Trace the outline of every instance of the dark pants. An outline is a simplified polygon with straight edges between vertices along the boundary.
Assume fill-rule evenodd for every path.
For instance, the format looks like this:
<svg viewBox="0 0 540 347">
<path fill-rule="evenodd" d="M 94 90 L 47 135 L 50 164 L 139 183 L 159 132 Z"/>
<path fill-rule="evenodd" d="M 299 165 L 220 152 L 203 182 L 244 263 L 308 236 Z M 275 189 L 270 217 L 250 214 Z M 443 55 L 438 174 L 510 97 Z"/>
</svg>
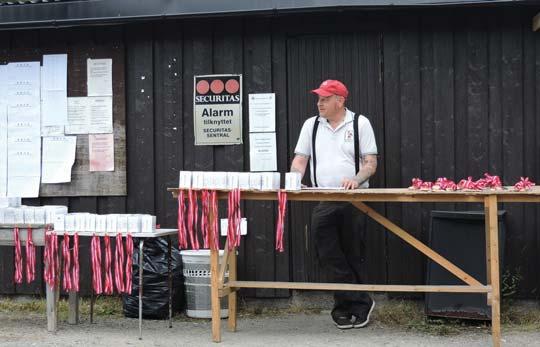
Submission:
<svg viewBox="0 0 540 347">
<path fill-rule="evenodd" d="M 321 202 L 314 209 L 312 215 L 312 228 L 315 234 L 316 247 L 320 265 L 326 273 L 328 281 L 332 283 L 347 283 L 358 284 L 362 283 L 361 266 L 364 260 L 364 252 L 365 216 L 355 207 L 349 203 L 343 202 Z M 367 293 L 356 291 L 335 291 L 334 296 L 335 303 L 332 314 L 355 314 L 362 307 L 371 306 L 371 299 Z"/>
</svg>

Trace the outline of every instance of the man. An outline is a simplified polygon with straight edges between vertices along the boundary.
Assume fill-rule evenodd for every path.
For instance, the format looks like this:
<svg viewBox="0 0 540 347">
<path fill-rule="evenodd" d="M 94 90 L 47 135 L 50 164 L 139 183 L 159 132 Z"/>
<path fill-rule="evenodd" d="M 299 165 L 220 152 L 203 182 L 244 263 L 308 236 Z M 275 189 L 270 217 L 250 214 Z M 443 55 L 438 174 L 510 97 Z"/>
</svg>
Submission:
<svg viewBox="0 0 540 347">
<path fill-rule="evenodd" d="M 348 90 L 344 84 L 336 80 L 327 80 L 312 92 L 318 95 L 317 103 L 319 114 L 306 120 L 302 128 L 295 151 L 295 156 L 291 165 L 291 172 L 299 172 L 304 175 L 308 162 L 310 162 L 311 180 L 314 187 L 353 189 L 369 187 L 368 179 L 375 173 L 377 165 L 377 149 L 373 130 L 368 119 L 361 115 L 356 115 L 345 107 Z M 330 282 L 337 283 L 362 283 L 360 269 L 364 254 L 365 217 L 352 204 L 345 202 L 321 202 L 314 209 L 312 215 L 312 229 L 315 233 L 316 247 L 320 264 L 325 271 Z M 334 296 L 335 303 L 331 315 L 338 328 L 343 329 L 365 327 L 375 306 L 374 300 L 365 292 L 351 291 L 335 291 Z"/>
</svg>

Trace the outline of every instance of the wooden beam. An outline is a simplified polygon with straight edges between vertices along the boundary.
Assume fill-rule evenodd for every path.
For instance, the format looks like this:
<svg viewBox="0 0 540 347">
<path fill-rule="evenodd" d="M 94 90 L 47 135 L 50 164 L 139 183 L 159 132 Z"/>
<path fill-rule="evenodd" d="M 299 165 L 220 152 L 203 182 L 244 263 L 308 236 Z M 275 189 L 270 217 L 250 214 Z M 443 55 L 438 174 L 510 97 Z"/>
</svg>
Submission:
<svg viewBox="0 0 540 347">
<path fill-rule="evenodd" d="M 536 30 L 540 29 L 540 12 L 533 17 L 532 24 L 532 30 L 534 31 L 538 31 Z"/>
<path fill-rule="evenodd" d="M 312 290 L 330 290 L 334 291 L 338 290 L 353 291 L 402 292 L 446 292 L 469 293 L 487 293 L 491 291 L 491 286 L 478 285 L 480 286 L 456 285 L 439 286 L 437 285 L 379 285 L 357 284 L 335 283 L 321 283 L 299 282 L 276 282 L 254 281 L 229 281 L 224 288 L 260 288 L 283 289 Z"/>
<path fill-rule="evenodd" d="M 483 286 L 480 282 L 470 275 L 465 272 L 445 258 L 402 229 L 374 210 L 362 202 L 353 202 L 352 204 L 399 237 L 427 256 L 434 261 L 466 283 L 472 286 Z"/>
<path fill-rule="evenodd" d="M 491 295 L 492 323 L 492 338 L 494 347 L 500 347 L 501 343 L 500 308 L 500 285 L 499 262 L 499 243 L 498 224 L 497 201 L 497 195 L 486 197 L 485 201 L 485 205 L 487 213 L 485 219 L 489 232 L 489 248 L 485 251 L 490 253 L 490 274 L 492 290 Z"/>
</svg>

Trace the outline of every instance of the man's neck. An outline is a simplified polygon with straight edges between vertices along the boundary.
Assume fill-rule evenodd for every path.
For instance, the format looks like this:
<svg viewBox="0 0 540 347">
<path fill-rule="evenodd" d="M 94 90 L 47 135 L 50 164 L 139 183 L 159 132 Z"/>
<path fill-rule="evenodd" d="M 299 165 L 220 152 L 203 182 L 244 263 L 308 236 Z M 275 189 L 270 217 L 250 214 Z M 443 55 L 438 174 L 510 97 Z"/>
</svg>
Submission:
<svg viewBox="0 0 540 347">
<path fill-rule="evenodd" d="M 330 118 L 327 118 L 327 120 L 330 126 L 334 129 L 338 127 L 344 120 L 346 115 L 346 109 L 344 108 L 340 111 L 334 116 Z"/>
</svg>

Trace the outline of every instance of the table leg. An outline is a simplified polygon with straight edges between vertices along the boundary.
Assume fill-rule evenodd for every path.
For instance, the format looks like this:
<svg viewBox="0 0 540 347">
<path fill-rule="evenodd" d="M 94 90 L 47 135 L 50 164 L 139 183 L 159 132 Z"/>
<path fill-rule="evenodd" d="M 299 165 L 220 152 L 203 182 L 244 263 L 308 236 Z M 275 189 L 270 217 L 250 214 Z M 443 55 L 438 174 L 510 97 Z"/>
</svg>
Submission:
<svg viewBox="0 0 540 347">
<path fill-rule="evenodd" d="M 485 241 L 486 263 L 486 285 L 491 285 L 491 262 L 490 245 L 491 243 L 490 240 L 489 213 L 488 202 L 486 197 L 484 209 L 485 221 Z M 487 306 L 491 306 L 492 291 L 487 294 Z"/>
<path fill-rule="evenodd" d="M 221 308 L 219 294 L 219 250 L 211 250 L 210 268 L 211 276 L 211 297 L 212 319 L 212 336 L 214 342 L 221 342 L 220 324 L 220 320 L 221 316 L 220 314 Z"/>
<path fill-rule="evenodd" d="M 228 310 L 229 314 L 228 319 L 228 327 L 229 331 L 234 332 L 236 331 L 237 317 L 237 291 L 232 291 L 228 296 Z M 229 253 L 228 270 L 229 268 L 229 281 L 237 281 L 237 262 L 236 247 Z"/>
<path fill-rule="evenodd" d="M 69 305 L 68 323 L 71 324 L 78 324 L 79 322 L 79 297 L 78 293 L 74 291 L 70 291 L 69 293 L 69 297 L 68 301 Z"/>
<path fill-rule="evenodd" d="M 485 202 L 487 205 L 487 209 L 486 222 L 489 228 L 489 236 L 490 270 L 489 268 L 490 273 L 492 289 L 491 303 L 492 313 L 492 334 L 493 346 L 499 347 L 501 343 L 500 310 L 500 285 L 499 262 L 499 244 L 498 225 L 497 202 L 497 195 L 491 195 L 486 198 Z"/>
<path fill-rule="evenodd" d="M 50 332 L 56 332 L 57 328 L 57 313 L 56 296 L 56 292 L 55 288 L 47 284 L 46 287 L 46 301 L 47 323 L 47 330 Z"/>
<path fill-rule="evenodd" d="M 168 282 L 169 304 L 169 328 L 172 328 L 172 266 L 171 262 L 172 252 L 172 244 L 171 237 L 167 235 L 168 249 L 168 263 L 167 261 L 168 267 Z"/>
<path fill-rule="evenodd" d="M 142 306 L 143 286 L 143 255 L 144 239 L 140 237 L 139 248 L 139 340 L 142 340 Z"/>
</svg>

